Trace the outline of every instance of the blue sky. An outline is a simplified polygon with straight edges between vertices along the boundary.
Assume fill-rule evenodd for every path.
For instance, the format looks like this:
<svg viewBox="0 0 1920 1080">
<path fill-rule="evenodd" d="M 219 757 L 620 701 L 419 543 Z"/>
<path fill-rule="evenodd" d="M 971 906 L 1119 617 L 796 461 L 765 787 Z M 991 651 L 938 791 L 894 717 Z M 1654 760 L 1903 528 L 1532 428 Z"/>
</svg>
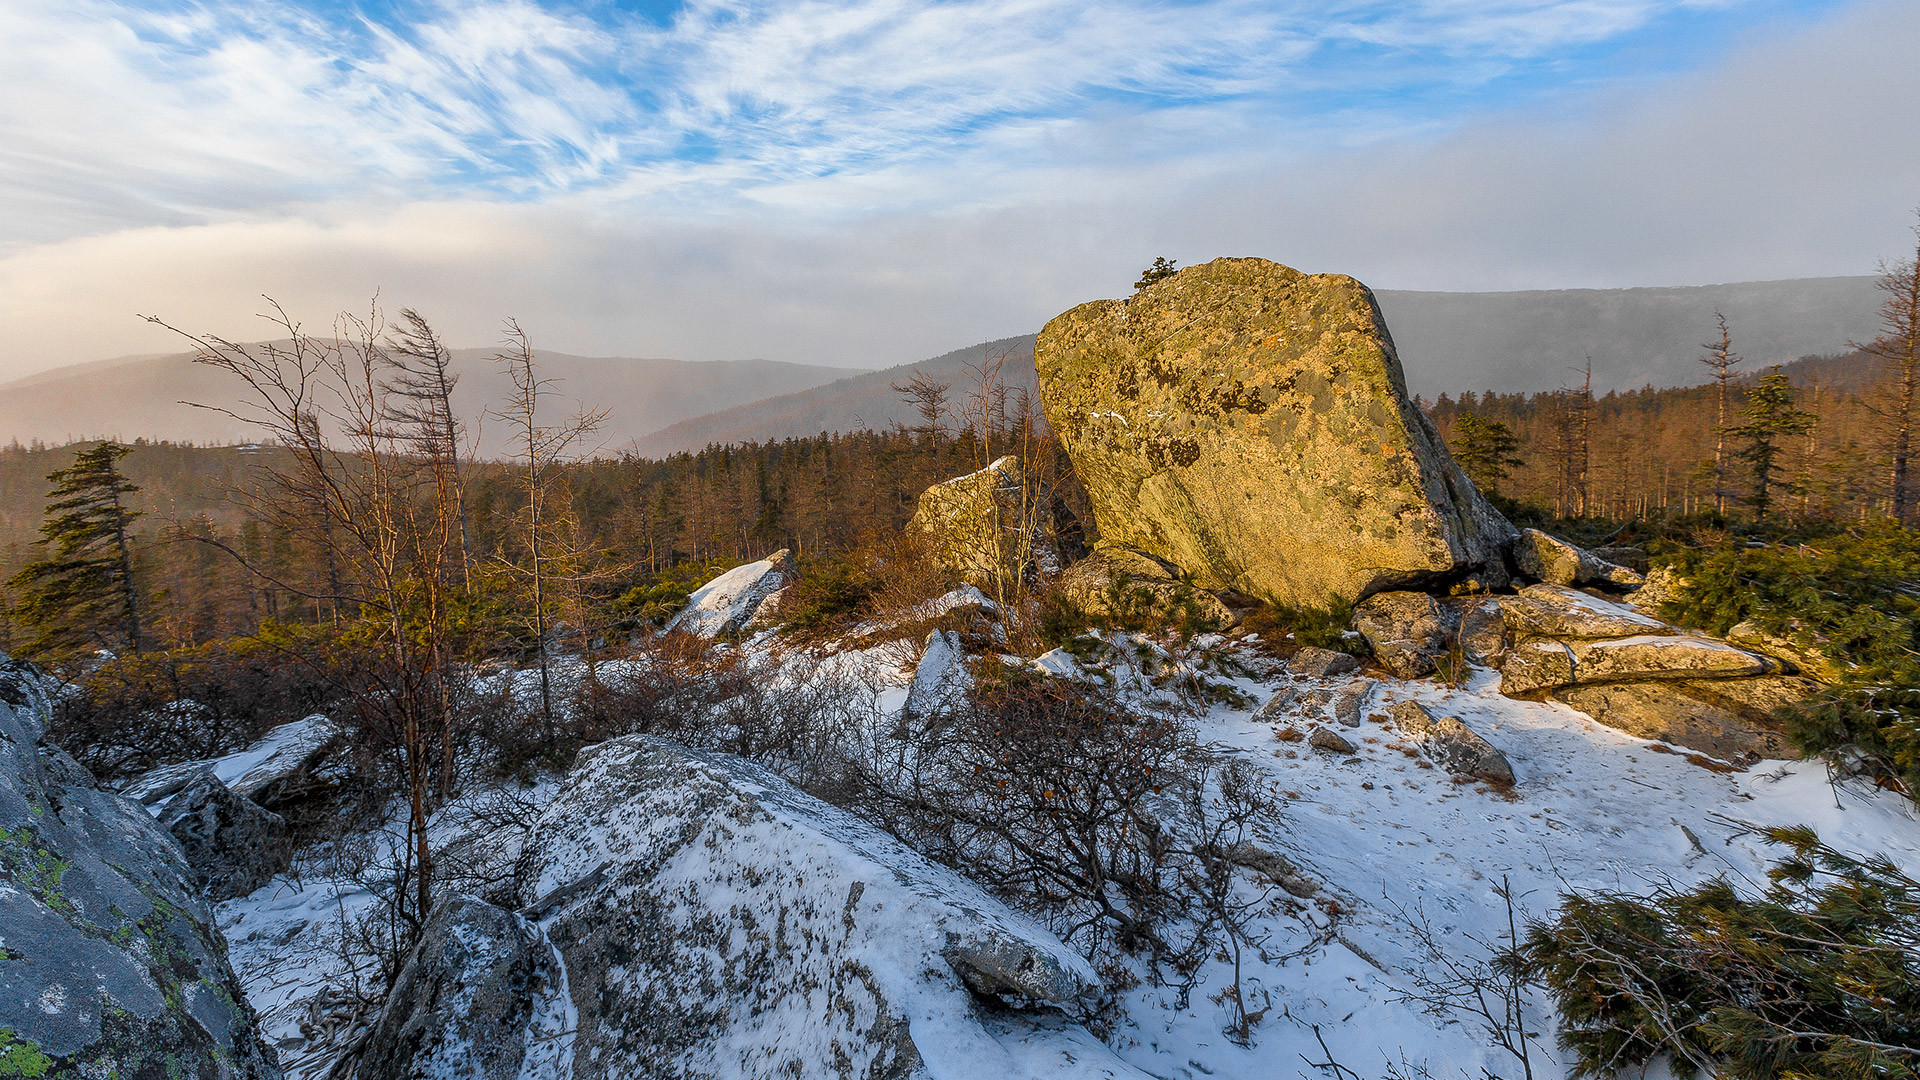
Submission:
<svg viewBox="0 0 1920 1080">
<path fill-rule="evenodd" d="M 1920 35 L 1920 5 L 1859 0 L 1187 0 L 1180 2 L 1021 0 L 724 2 L 221 3 L 0 0 L 0 327 L 12 344 L 0 372 L 144 348 L 148 330 L 113 320 L 75 335 L 74 312 L 126 306 L 227 327 L 261 291 L 323 311 L 378 288 L 444 303 L 457 334 L 483 341 L 500 315 L 538 313 L 556 345 L 590 351 L 879 363 L 1022 329 L 1070 302 L 1115 292 L 1152 255 L 1256 254 L 1358 274 L 1380 287 L 1487 288 L 1643 284 L 1857 272 L 1898 249 L 1900 216 L 1920 198 L 1914 153 L 1869 154 L 1873 139 L 1920 142 L 1912 116 L 1873 98 L 1915 100 L 1910 46 Z"/>
</svg>

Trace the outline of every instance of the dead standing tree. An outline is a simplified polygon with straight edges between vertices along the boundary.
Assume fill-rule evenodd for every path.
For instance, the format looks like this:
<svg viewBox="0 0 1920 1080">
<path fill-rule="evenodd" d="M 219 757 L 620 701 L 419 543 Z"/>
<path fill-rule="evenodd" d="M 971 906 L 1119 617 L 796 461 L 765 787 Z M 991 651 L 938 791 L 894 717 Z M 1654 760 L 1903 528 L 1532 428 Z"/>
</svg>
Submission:
<svg viewBox="0 0 1920 1080">
<path fill-rule="evenodd" d="M 540 421 L 540 403 L 554 383 L 540 377 L 531 339 L 514 320 L 506 321 L 505 348 L 493 358 L 508 372 L 515 388 L 505 407 L 494 414 L 512 426 L 525 492 L 519 523 L 525 563 L 507 559 L 508 569 L 524 580 L 531 594 L 528 628 L 534 637 L 539 668 L 542 718 L 547 739 L 553 738 L 555 727 L 549 646 L 556 583 L 578 610 L 579 590 L 584 583 L 584 553 L 578 548 L 576 523 L 568 505 L 569 492 L 561 466 L 575 454 L 580 444 L 604 423 L 609 410 L 582 410 L 565 423 L 550 426 Z"/>
<path fill-rule="evenodd" d="M 1715 512 L 1724 515 L 1727 495 L 1727 454 L 1728 412 L 1730 385 L 1736 375 L 1734 370 L 1742 359 L 1732 351 L 1728 324 L 1724 315 L 1716 310 L 1715 317 L 1719 331 L 1719 340 L 1701 344 L 1708 351 L 1698 359 L 1708 368 L 1716 386 L 1717 401 L 1713 471 L 1713 493 Z"/>
<path fill-rule="evenodd" d="M 1889 265 L 1883 263 L 1879 287 L 1887 296 L 1880 309 L 1882 334 L 1865 345 L 1853 343 L 1854 348 L 1881 361 L 1888 371 L 1871 408 L 1878 419 L 1882 448 L 1889 458 L 1889 508 L 1891 516 L 1904 523 L 1911 515 L 1908 495 L 1910 460 L 1913 453 L 1916 398 L 1920 393 L 1920 226 L 1915 226 L 1916 253 L 1913 259 Z"/>
<path fill-rule="evenodd" d="M 431 910 L 432 857 L 427 838 L 427 818 L 452 784 L 454 729 L 448 686 L 449 666 L 447 569 L 458 528 L 457 505 L 430 460 L 416 452 L 435 417 L 408 409 L 387 375 L 405 365 L 391 356 L 377 306 L 365 317 L 341 315 L 330 340 L 314 337 L 273 302 L 266 318 L 286 335 L 285 343 L 245 344 L 183 332 L 154 317 L 148 320 L 182 335 L 196 348 L 196 361 L 231 373 L 245 389 L 232 407 L 196 404 L 249 424 L 284 452 L 261 466 L 256 483 L 236 493 L 249 514 L 264 525 L 319 543 L 327 553 L 328 582 L 316 589 L 285 581 L 215 537 L 195 538 L 219 548 L 264 582 L 319 602 L 356 611 L 376 625 L 380 660 L 356 666 L 349 699 L 376 745 L 394 750 L 408 797 L 408 841 L 391 911 L 395 949 L 405 950 Z"/>
</svg>

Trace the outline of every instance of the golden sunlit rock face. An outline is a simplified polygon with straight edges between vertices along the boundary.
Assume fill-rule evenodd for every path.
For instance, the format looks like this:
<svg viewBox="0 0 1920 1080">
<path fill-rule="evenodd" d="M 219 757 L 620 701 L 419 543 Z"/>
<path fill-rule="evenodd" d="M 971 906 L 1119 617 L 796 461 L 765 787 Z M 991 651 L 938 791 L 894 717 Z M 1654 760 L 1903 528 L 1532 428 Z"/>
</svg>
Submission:
<svg viewBox="0 0 1920 1080">
<path fill-rule="evenodd" d="M 1398 355 L 1370 290 L 1350 276 L 1306 274 L 1263 259 L 1220 259 L 1188 268 L 1125 299 L 1085 303 L 1051 320 L 1039 336 L 1036 355 L 1043 407 L 1088 489 L 1104 545 L 1134 548 L 1173 563 L 1202 587 L 1237 591 L 1293 607 L 1319 607 L 1352 602 L 1385 588 L 1446 583 L 1478 573 L 1489 585 L 1505 582 L 1504 553 L 1513 529 L 1467 482 L 1427 418 L 1409 401 Z"/>
</svg>

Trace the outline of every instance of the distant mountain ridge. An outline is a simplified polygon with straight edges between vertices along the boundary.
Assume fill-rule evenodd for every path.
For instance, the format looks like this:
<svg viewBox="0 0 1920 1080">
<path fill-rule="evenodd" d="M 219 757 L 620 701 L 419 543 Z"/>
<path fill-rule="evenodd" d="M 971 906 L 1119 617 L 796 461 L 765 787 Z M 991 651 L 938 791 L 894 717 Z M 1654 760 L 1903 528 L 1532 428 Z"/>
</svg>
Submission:
<svg viewBox="0 0 1920 1080">
<path fill-rule="evenodd" d="M 232 376 L 180 353 L 121 358 L 43 372 L 0 386 L 0 441 L 61 443 L 98 437 L 163 439 L 199 443 L 238 443 L 258 439 L 260 432 L 221 413 L 184 404 L 230 405 L 239 391 Z M 848 369 L 767 361 L 693 362 L 664 359 L 580 356 L 539 350 L 542 377 L 556 381 L 549 414 L 556 423 L 582 405 L 611 408 L 607 424 L 595 437 L 596 445 L 616 450 L 636 437 L 687 417 L 782 393 L 824 384 L 850 373 Z M 455 403 L 482 458 L 506 453 L 511 440 L 506 426 L 485 414 L 504 403 L 511 392 L 511 382 L 485 349 L 454 349 Z"/>
<path fill-rule="evenodd" d="M 1430 398 L 1467 391 L 1536 392 L 1577 384 L 1590 357 L 1597 391 L 1688 385 L 1702 381 L 1701 343 L 1716 335 L 1714 311 L 1725 313 L 1748 371 L 1810 355 L 1835 355 L 1875 334 L 1880 296 L 1872 277 L 1836 277 L 1684 287 L 1473 293 L 1376 291 L 1413 392 Z M 597 444 L 603 450 L 655 457 L 720 444 L 889 427 L 918 420 L 891 386 L 921 373 L 952 384 L 954 401 L 966 399 L 971 367 L 1004 353 L 1003 381 L 1033 393 L 1033 333 L 1003 338 L 876 372 L 759 360 L 708 362 L 539 354 L 547 376 L 561 381 L 552 414 L 557 418 L 580 402 L 613 410 Z M 102 436 L 234 443 L 256 438 L 256 433 L 220 414 L 176 404 L 182 400 L 221 403 L 235 393 L 231 381 L 183 353 L 103 361 L 41 373 L 0 387 L 0 440 L 59 442 Z M 508 446 L 504 424 L 481 419 L 485 408 L 505 400 L 510 387 L 484 349 L 456 350 L 457 403 L 483 456 L 496 456 Z"/>
<path fill-rule="evenodd" d="M 1701 343 L 1717 334 L 1714 312 L 1725 313 L 1748 370 L 1809 355 L 1845 353 L 1849 341 L 1864 341 L 1874 335 L 1880 296 L 1873 277 L 1844 277 L 1686 287 L 1481 293 L 1375 291 L 1403 363 L 1411 392 L 1429 397 L 1466 391 L 1539 392 L 1580 383 L 1580 370 L 1591 357 L 1596 391 L 1689 385 L 1702 381 Z M 722 444 L 877 428 L 918 422 L 910 406 L 888 387 L 921 374 L 953 383 L 956 398 L 964 396 L 968 366 L 993 353 L 1006 352 L 1005 382 L 1034 392 L 1033 333 L 991 341 L 908 365 L 850 376 L 833 383 L 693 417 L 635 440 L 627 449 L 651 457 Z"/>
</svg>

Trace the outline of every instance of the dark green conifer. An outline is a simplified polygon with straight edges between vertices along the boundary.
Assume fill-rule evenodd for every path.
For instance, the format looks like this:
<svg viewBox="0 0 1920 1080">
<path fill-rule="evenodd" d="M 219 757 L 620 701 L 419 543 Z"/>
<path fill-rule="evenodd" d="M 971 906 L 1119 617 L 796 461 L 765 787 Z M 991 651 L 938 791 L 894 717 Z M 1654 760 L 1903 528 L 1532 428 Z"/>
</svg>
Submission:
<svg viewBox="0 0 1920 1080">
<path fill-rule="evenodd" d="M 26 565 L 7 583 L 14 596 L 16 617 L 36 632 L 26 651 L 37 654 L 61 653 L 89 645 L 138 651 L 143 647 L 138 599 L 129 544 L 129 524 L 141 514 L 127 507 L 125 497 L 139 490 L 116 466 L 131 448 L 105 441 L 77 453 L 72 465 L 47 475 L 53 487 L 38 543 L 48 554 Z"/>
<path fill-rule="evenodd" d="M 1506 422 L 1486 419 L 1471 413 L 1462 412 L 1455 422 L 1453 428 L 1452 452 L 1457 462 L 1477 486 L 1491 493 L 1498 493 L 1499 485 L 1507 479 L 1509 469 L 1521 467 L 1524 463 L 1515 456 L 1521 442 Z"/>
<path fill-rule="evenodd" d="M 1734 455 L 1751 469 L 1751 489 L 1745 500 L 1754 510 L 1758 519 L 1764 521 L 1771 505 L 1778 457 L 1783 438 L 1807 432 L 1817 420 L 1813 415 L 1797 408 L 1788 376 L 1777 366 L 1750 390 L 1742 414 L 1747 422 L 1729 429 L 1729 433 L 1748 444 Z"/>
</svg>

